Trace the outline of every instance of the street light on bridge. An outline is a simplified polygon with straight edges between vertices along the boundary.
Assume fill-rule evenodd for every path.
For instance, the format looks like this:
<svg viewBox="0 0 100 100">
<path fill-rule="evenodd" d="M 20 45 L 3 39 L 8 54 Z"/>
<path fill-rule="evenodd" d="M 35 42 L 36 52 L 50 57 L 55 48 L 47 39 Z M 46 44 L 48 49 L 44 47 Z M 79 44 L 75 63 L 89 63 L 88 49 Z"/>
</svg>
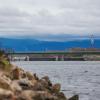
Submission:
<svg viewBox="0 0 100 100">
<path fill-rule="evenodd" d="M 94 48 L 94 35 L 92 34 L 90 38 L 91 44 L 91 48 Z"/>
</svg>

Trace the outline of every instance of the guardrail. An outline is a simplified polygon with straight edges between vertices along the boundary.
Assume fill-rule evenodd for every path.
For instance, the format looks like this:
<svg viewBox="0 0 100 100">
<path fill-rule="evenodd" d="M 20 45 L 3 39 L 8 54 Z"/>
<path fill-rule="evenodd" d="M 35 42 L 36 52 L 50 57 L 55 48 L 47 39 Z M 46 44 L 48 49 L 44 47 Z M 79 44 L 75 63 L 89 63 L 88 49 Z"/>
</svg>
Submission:
<svg viewBox="0 0 100 100">
<path fill-rule="evenodd" d="M 100 51 L 76 51 L 78 52 L 74 51 L 66 51 L 68 52 L 64 51 L 65 52 L 21 52 L 11 53 L 7 53 L 11 55 L 16 54 L 80 54 L 78 53 L 85 54 L 83 53 L 87 54 L 85 53 L 90 54 L 100 54 Z"/>
</svg>

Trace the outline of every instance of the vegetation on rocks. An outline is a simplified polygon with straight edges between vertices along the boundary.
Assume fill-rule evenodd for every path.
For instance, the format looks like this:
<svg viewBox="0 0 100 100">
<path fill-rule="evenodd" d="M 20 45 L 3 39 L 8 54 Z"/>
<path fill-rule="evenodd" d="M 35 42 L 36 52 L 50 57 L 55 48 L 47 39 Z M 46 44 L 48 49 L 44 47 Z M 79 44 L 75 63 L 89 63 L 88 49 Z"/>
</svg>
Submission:
<svg viewBox="0 0 100 100">
<path fill-rule="evenodd" d="M 4 54 L 0 54 L 0 100 L 77 100 L 79 99 L 78 95 L 76 95 L 68 99 L 68 97 L 67 99 L 62 91 L 61 93 L 61 85 L 57 83 L 58 84 L 52 84 L 52 83 L 49 78 L 48 76 L 42 77 L 40 80 L 39 77 L 35 74 L 33 74 L 29 72 L 27 72 L 20 68 L 11 64 L 10 63 L 8 59 Z"/>
</svg>

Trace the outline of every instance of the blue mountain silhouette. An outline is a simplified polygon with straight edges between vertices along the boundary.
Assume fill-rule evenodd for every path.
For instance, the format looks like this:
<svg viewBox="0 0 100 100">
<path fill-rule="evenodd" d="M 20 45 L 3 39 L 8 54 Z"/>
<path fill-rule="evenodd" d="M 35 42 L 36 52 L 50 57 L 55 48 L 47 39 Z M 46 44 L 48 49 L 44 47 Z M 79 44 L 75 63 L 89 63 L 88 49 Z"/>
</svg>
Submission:
<svg viewBox="0 0 100 100">
<path fill-rule="evenodd" d="M 29 39 L 25 38 L 21 39 L 9 38 L 0 38 L 0 46 L 1 48 L 5 48 L 12 49 L 17 52 L 27 52 L 38 51 L 42 51 L 49 50 L 47 51 L 59 50 L 57 51 L 64 50 L 68 50 L 70 48 L 74 48 L 78 47 L 83 48 L 89 48 L 91 47 L 91 43 L 89 39 L 84 39 L 80 40 L 80 39 L 68 41 L 61 42 L 60 40 L 60 42 L 52 41 L 42 41 L 34 39 Z M 100 39 L 95 39 L 94 46 L 96 48 L 100 48 L 99 42 L 100 44 Z"/>
</svg>

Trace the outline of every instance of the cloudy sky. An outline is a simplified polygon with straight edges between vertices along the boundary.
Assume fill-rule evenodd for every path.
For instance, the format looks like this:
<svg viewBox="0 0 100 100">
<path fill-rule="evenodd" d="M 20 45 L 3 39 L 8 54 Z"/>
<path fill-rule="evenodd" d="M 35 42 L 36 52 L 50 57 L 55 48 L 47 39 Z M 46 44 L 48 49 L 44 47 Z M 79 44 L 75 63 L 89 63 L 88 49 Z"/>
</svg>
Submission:
<svg viewBox="0 0 100 100">
<path fill-rule="evenodd" d="M 92 34 L 99 35 L 100 33 L 100 0 L 0 0 L 0 36 L 27 36 L 40 37 L 38 38 L 44 37 L 42 38 L 48 37 L 54 35 L 55 37 L 58 36 L 62 36 L 62 37 L 68 34 L 69 35 L 85 35 Z"/>
</svg>

